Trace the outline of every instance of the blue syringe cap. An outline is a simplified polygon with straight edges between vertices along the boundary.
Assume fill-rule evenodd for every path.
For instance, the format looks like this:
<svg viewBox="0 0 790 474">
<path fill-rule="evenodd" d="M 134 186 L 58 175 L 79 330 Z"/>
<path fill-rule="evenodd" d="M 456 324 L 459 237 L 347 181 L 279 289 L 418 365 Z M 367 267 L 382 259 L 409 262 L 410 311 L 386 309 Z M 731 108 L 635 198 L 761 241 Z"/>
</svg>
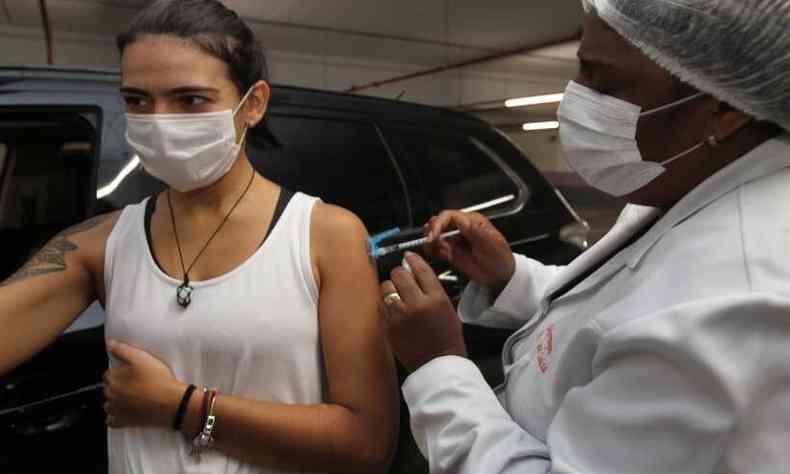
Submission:
<svg viewBox="0 0 790 474">
<path fill-rule="evenodd" d="M 369 254 L 374 258 L 379 257 L 380 251 L 379 244 L 386 239 L 398 234 L 402 230 L 398 227 L 393 228 L 369 237 L 368 240 Z"/>
</svg>

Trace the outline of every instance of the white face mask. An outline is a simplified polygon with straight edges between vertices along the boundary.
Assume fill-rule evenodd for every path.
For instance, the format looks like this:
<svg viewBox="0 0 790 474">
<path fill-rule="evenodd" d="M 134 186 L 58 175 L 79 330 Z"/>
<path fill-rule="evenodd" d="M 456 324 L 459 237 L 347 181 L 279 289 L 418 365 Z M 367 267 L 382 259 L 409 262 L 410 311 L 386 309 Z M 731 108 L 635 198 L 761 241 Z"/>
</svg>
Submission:
<svg viewBox="0 0 790 474">
<path fill-rule="evenodd" d="M 640 118 L 675 107 L 705 95 L 700 93 L 646 112 L 641 112 L 641 107 L 619 99 L 602 94 L 571 80 L 558 111 L 559 133 L 565 155 L 570 167 L 590 185 L 613 196 L 624 196 L 642 188 L 666 171 L 665 165 L 696 150 L 704 145 L 705 141 L 660 163 L 643 160 L 636 141 L 637 125 Z"/>
<path fill-rule="evenodd" d="M 126 140 L 138 155 L 146 171 L 180 192 L 186 192 L 209 186 L 227 174 L 238 156 L 246 135 L 247 128 L 237 144 L 234 117 L 251 92 L 251 87 L 235 109 L 217 112 L 186 114 L 126 114 L 127 122 Z"/>
</svg>

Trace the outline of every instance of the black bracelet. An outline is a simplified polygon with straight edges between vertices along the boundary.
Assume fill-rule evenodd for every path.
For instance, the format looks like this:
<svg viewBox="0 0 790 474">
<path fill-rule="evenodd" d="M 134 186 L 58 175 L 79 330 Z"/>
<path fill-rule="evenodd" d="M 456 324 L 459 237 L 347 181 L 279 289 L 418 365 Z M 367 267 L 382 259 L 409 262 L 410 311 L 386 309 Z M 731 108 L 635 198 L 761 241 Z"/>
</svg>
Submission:
<svg viewBox="0 0 790 474">
<path fill-rule="evenodd" d="M 190 384 L 185 391 L 181 400 L 177 411 L 174 418 L 172 426 L 174 430 L 179 431 L 181 430 L 182 425 L 187 406 L 192 394 L 196 388 L 195 384 Z"/>
</svg>

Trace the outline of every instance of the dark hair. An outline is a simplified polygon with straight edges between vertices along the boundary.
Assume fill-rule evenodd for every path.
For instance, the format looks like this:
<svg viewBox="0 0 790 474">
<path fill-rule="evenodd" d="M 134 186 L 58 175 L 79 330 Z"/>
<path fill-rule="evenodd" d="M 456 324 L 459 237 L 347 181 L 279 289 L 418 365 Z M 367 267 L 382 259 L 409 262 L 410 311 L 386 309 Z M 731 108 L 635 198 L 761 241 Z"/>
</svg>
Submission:
<svg viewBox="0 0 790 474">
<path fill-rule="evenodd" d="M 151 35 L 166 35 L 184 39 L 193 43 L 207 53 L 223 61 L 227 66 L 230 78 L 237 88 L 240 95 L 245 94 L 248 89 L 260 80 L 268 81 L 268 68 L 263 48 L 252 30 L 237 14 L 216 0 L 157 0 L 137 14 L 132 20 L 126 31 L 117 36 L 116 42 L 120 53 L 142 36 Z M 263 120 L 256 126 L 257 132 L 250 135 L 254 141 L 264 144 L 273 138 Z"/>
</svg>

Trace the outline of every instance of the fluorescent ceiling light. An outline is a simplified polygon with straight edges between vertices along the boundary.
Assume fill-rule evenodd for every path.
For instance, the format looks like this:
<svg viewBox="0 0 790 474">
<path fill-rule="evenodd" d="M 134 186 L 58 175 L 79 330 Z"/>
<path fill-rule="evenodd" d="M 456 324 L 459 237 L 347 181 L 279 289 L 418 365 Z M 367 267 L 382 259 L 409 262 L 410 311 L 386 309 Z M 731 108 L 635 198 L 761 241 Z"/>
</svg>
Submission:
<svg viewBox="0 0 790 474">
<path fill-rule="evenodd" d="M 523 129 L 526 131 L 552 130 L 559 128 L 559 121 L 548 121 L 544 122 L 532 122 L 523 124 Z"/>
<path fill-rule="evenodd" d="M 558 103 L 562 101 L 564 94 L 560 93 L 556 94 L 541 95 L 510 99 L 505 102 L 505 106 L 509 108 L 554 103 Z"/>
</svg>

